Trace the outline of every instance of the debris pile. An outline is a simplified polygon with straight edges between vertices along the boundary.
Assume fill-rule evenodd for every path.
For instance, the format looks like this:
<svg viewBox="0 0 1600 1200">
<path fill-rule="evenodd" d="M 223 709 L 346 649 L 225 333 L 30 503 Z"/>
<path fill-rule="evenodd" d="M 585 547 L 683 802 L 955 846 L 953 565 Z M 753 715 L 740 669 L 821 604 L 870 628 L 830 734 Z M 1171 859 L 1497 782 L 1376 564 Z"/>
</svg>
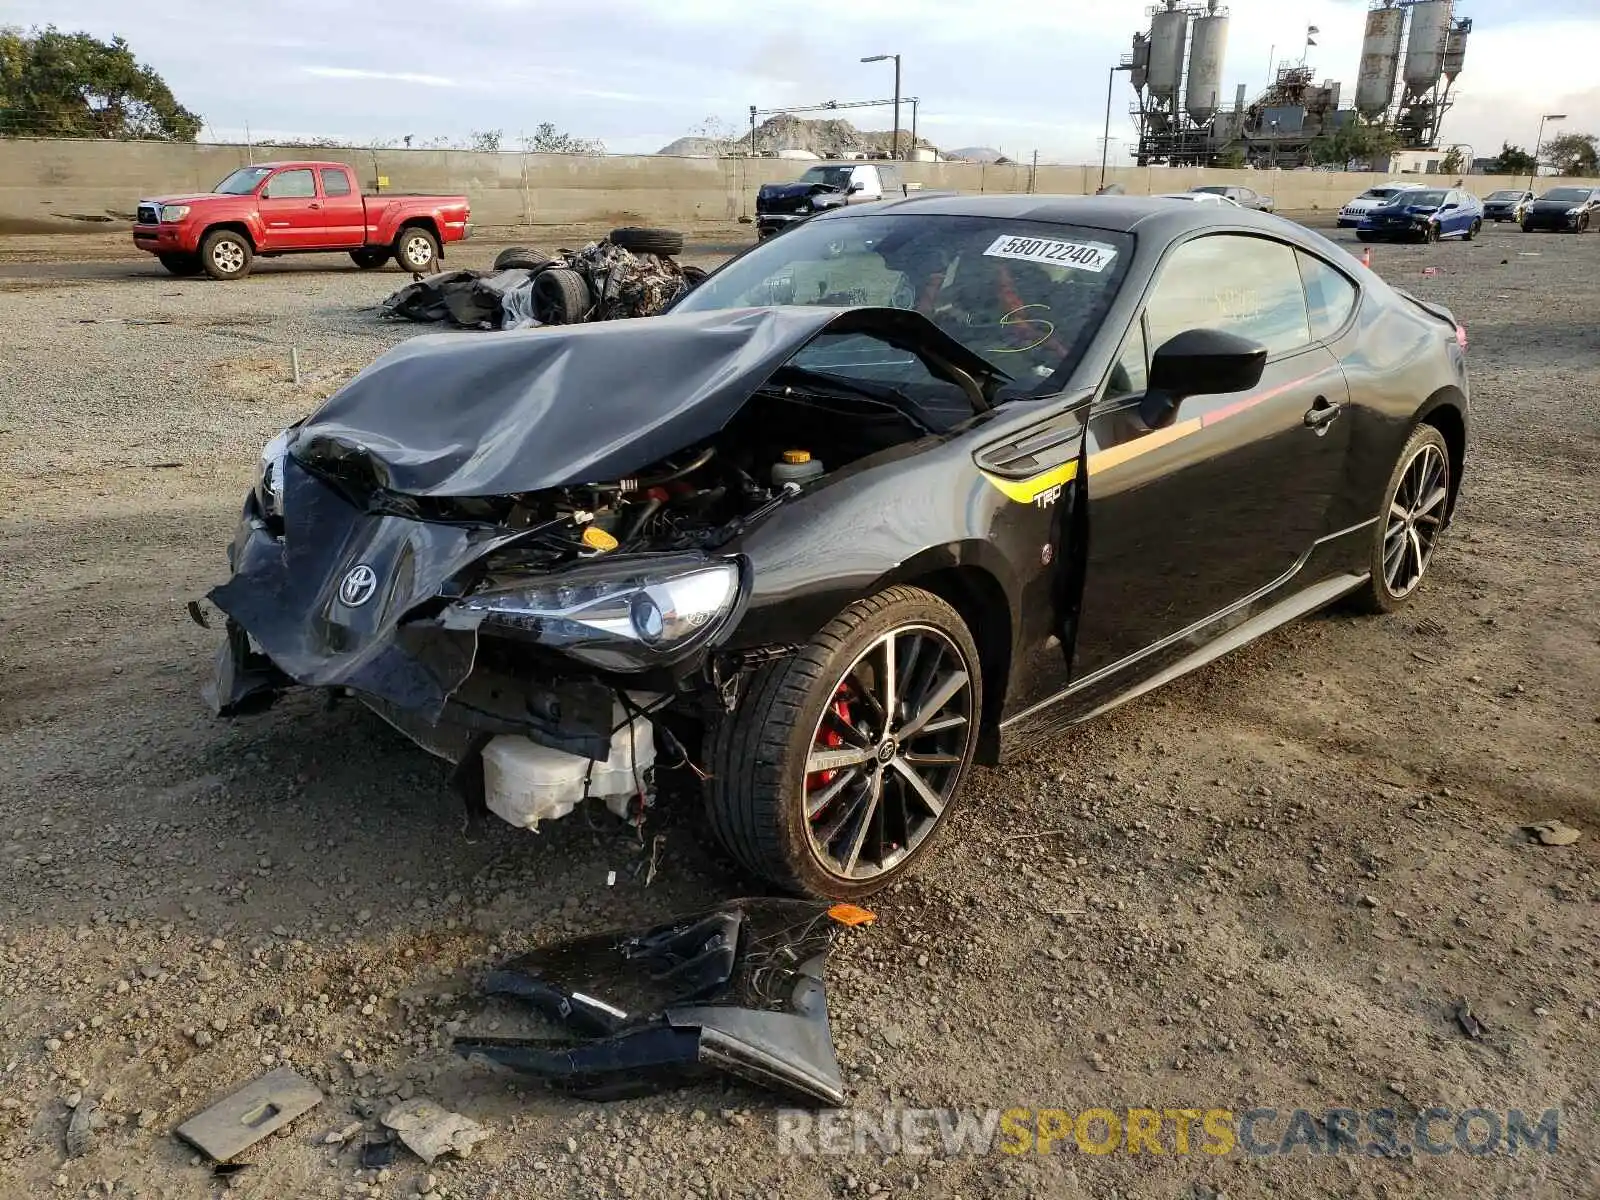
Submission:
<svg viewBox="0 0 1600 1200">
<path fill-rule="evenodd" d="M 683 249 L 683 234 L 662 229 L 622 228 L 576 252 L 564 250 L 552 257 L 525 247 L 511 247 L 497 256 L 491 271 L 453 270 L 417 279 L 388 297 L 381 306 L 385 315 L 428 323 L 447 322 L 460 328 L 500 330 L 656 315 L 706 276 L 700 268 L 681 266 L 675 258 Z"/>
</svg>

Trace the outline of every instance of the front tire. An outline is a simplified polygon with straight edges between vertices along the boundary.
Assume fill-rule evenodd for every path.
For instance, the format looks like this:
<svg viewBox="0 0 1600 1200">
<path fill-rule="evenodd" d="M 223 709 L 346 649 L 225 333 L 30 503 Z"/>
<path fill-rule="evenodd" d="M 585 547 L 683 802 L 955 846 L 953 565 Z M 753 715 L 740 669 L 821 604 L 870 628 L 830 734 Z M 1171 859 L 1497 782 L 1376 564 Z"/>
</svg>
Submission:
<svg viewBox="0 0 1600 1200">
<path fill-rule="evenodd" d="M 440 246 L 437 238 L 428 229 L 418 226 L 412 226 L 401 231 L 396 240 L 393 253 L 401 269 L 410 272 L 425 273 L 435 268 L 440 258 Z"/>
<path fill-rule="evenodd" d="M 1375 614 L 1394 612 L 1410 602 L 1425 576 L 1447 519 L 1451 495 L 1450 458 L 1447 444 L 1437 427 L 1419 424 L 1406 443 L 1384 492 L 1383 506 L 1373 534 L 1368 581 L 1353 598 L 1358 609 Z"/>
<path fill-rule="evenodd" d="M 982 680 L 977 649 L 963 619 L 942 599 L 921 589 L 898 585 L 849 606 L 794 656 L 753 674 L 738 710 L 720 720 L 713 741 L 713 774 L 708 797 L 710 821 L 720 840 L 746 870 L 781 889 L 818 898 L 851 899 L 868 895 L 902 878 L 929 852 L 955 805 L 976 745 L 982 709 Z"/>
<path fill-rule="evenodd" d="M 201 260 L 205 272 L 214 279 L 228 281 L 242 278 L 248 275 L 252 266 L 253 251 L 249 242 L 242 234 L 229 230 L 218 230 L 207 236 L 202 243 Z"/>
</svg>

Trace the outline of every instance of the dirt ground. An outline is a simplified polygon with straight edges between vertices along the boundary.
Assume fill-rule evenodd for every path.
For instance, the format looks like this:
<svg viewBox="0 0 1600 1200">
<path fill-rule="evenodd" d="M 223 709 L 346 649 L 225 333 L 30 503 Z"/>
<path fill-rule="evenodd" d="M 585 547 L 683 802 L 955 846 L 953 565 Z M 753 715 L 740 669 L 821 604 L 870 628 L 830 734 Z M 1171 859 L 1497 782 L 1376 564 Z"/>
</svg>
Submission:
<svg viewBox="0 0 1600 1200">
<path fill-rule="evenodd" d="M 878 923 L 843 937 L 828 967 L 832 1025 L 853 1108 L 1273 1109 L 1560 1110 L 1558 1153 L 1266 1157 L 1169 1153 L 935 1155 L 878 1151 L 815 1159 L 780 1153 L 772 1097 L 729 1085 L 601 1106 L 528 1091 L 450 1054 L 449 1034 L 498 1022 L 470 996 L 487 965 L 552 938 L 687 911 L 749 888 L 715 850 L 693 806 L 658 807 L 643 837 L 582 811 L 533 835 L 497 823 L 470 829 L 445 791 L 445 768 L 361 709 L 297 697 L 249 720 L 213 722 L 197 697 L 218 637 L 191 624 L 183 606 L 225 576 L 223 552 L 260 443 L 410 329 L 377 323 L 371 306 L 401 281 L 330 258 L 266 267 L 240 285 L 171 280 L 148 262 L 0 243 L 0 693 L 0 1008 L 0 1195 L 187 1197 L 869 1197 L 1512 1197 L 1600 1195 L 1600 408 L 1600 241 L 1491 229 L 1477 243 L 1375 250 L 1378 271 L 1454 308 L 1472 335 L 1473 437 L 1459 517 L 1416 604 L 1386 620 L 1327 613 L 1294 626 L 1001 769 L 977 771 L 944 845 L 916 879 L 877 899 Z M 171 1131 L 221 1094 L 283 1062 L 320 1084 L 322 1106 L 242 1155 L 252 1167 L 219 1181 Z M 424 1166 L 406 1153 L 380 1177 L 329 1137 L 411 1095 L 431 1097 L 492 1131 L 471 1157 Z M 69 1105 L 96 1102 L 104 1119 L 85 1155 L 65 1158 Z M 1531 843 L 1520 826 L 1556 816 L 1583 834 L 1565 847 Z M 1464 996 L 1484 1030 L 1471 1040 L 1453 1015 Z"/>
</svg>

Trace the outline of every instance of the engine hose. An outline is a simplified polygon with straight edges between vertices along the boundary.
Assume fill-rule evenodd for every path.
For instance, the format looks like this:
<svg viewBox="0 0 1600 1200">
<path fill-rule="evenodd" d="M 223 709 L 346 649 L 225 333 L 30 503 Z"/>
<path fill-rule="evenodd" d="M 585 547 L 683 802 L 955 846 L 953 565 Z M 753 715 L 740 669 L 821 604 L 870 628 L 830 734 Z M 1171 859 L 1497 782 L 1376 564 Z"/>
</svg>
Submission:
<svg viewBox="0 0 1600 1200">
<path fill-rule="evenodd" d="M 716 454 L 715 446 L 706 449 L 687 465 L 663 475 L 650 477 L 627 478 L 614 482 L 594 485 L 595 491 L 643 491 L 678 480 L 706 465 Z"/>
<path fill-rule="evenodd" d="M 641 535 L 648 523 L 663 505 L 663 501 L 653 497 L 645 504 L 632 524 L 623 540 L 624 543 L 630 543 Z"/>
</svg>

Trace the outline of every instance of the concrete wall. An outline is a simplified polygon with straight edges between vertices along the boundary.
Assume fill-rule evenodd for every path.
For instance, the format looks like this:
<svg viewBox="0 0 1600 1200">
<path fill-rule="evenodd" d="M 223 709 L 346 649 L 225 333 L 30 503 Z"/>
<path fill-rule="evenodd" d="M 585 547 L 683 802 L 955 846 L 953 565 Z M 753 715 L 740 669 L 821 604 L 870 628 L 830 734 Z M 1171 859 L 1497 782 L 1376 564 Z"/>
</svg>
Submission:
<svg viewBox="0 0 1600 1200">
<path fill-rule="evenodd" d="M 348 162 L 369 189 L 380 175 L 388 178 L 387 190 L 468 194 L 479 229 L 582 224 L 656 224 L 688 228 L 733 222 L 751 213 L 758 183 L 796 179 L 809 164 L 778 159 L 702 159 L 625 156 L 594 157 L 424 150 L 311 150 L 282 147 L 23 139 L 0 141 L 0 233 L 100 232 L 127 226 L 139 197 L 206 190 L 246 162 L 309 158 Z M 1275 196 L 1280 212 L 1331 211 L 1383 176 L 1336 173 L 1123 168 L 1107 175 L 1133 194 L 1182 191 L 1198 184 L 1238 183 Z M 1030 191 L 1030 168 L 1025 165 L 903 163 L 904 176 L 929 188 L 972 193 Z M 1100 184 L 1096 166 L 1039 166 L 1031 188 L 1038 193 L 1088 194 Z M 1478 176 L 1467 183 L 1481 194 L 1517 181 Z M 1407 182 L 1453 185 L 1455 177 L 1407 176 Z"/>
</svg>

